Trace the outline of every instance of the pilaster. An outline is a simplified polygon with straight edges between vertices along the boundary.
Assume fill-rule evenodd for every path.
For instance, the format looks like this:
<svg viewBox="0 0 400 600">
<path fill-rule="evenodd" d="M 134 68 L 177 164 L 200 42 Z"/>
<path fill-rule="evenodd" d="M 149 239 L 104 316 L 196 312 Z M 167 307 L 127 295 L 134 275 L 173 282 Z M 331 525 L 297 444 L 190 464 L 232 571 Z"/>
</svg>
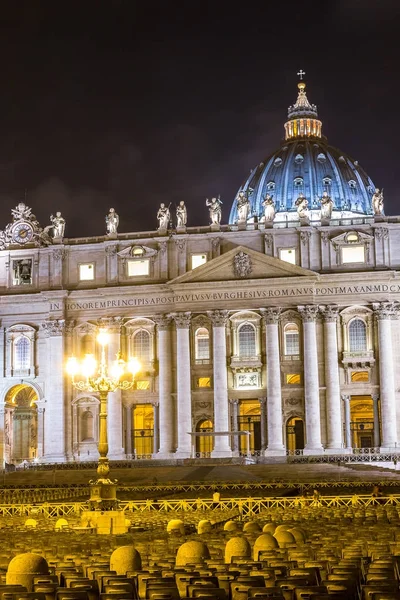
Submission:
<svg viewBox="0 0 400 600">
<path fill-rule="evenodd" d="M 172 313 L 171 316 L 176 324 L 177 344 L 177 420 L 178 426 L 177 430 L 178 444 L 175 456 L 181 458 L 190 458 L 192 451 L 192 441 L 191 437 L 192 427 L 191 375 L 189 330 L 191 317 L 191 312 Z"/>
</svg>

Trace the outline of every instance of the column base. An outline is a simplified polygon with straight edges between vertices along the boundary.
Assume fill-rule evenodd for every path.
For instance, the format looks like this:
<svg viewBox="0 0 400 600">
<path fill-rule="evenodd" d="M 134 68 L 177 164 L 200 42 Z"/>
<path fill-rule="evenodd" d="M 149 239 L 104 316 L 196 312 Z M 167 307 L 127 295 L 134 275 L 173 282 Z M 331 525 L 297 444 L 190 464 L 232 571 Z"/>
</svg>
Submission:
<svg viewBox="0 0 400 600">
<path fill-rule="evenodd" d="M 399 447 L 393 443 L 392 445 L 387 445 L 383 446 L 382 444 L 379 449 L 380 453 L 396 453 L 396 454 L 400 452 L 400 447 Z"/>
<path fill-rule="evenodd" d="M 45 463 L 63 463 L 67 462 L 67 458 L 65 454 L 53 454 L 51 455 L 46 455 L 41 457 L 40 462 Z"/>
<path fill-rule="evenodd" d="M 176 455 L 174 451 L 169 451 L 171 452 L 165 451 L 160 451 L 152 455 L 154 459 L 166 460 L 170 460 L 176 458 Z"/>
<path fill-rule="evenodd" d="M 108 454 L 109 461 L 110 460 L 125 460 L 126 456 L 125 450 L 122 448 L 120 449 L 118 449 L 118 450 Z"/>
<path fill-rule="evenodd" d="M 174 454 L 174 458 L 179 459 L 191 458 L 192 456 L 192 452 L 187 450 L 182 450 L 178 449 Z"/>
<path fill-rule="evenodd" d="M 213 450 L 211 453 L 211 457 L 214 458 L 228 458 L 232 457 L 232 452 L 229 448 L 229 450 Z"/>
<path fill-rule="evenodd" d="M 350 450 L 352 449 L 344 448 L 341 446 L 335 446 L 337 447 L 333 447 L 325 448 L 324 453 L 325 454 L 329 455 L 342 454 L 348 454 L 352 451 Z"/>
<path fill-rule="evenodd" d="M 268 447 L 268 448 L 264 450 L 263 454 L 265 457 L 284 456 L 286 455 L 286 449 L 283 445 L 278 447 Z"/>
<path fill-rule="evenodd" d="M 313 455 L 323 455 L 324 453 L 324 449 L 322 445 L 317 447 L 311 448 L 304 448 L 303 453 L 304 456 Z"/>
</svg>

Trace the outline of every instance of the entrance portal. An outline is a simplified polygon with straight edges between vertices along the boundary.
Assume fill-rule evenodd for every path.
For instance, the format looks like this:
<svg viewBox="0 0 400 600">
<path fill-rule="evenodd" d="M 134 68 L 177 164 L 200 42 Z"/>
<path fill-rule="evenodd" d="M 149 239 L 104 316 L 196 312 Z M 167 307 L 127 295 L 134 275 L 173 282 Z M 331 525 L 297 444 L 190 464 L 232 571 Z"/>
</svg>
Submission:
<svg viewBox="0 0 400 600">
<path fill-rule="evenodd" d="M 353 448 L 371 448 L 375 446 L 374 441 L 375 437 L 374 426 L 374 416 L 373 401 L 371 396 L 351 396 L 350 403 L 350 418 L 351 444 Z"/>
<path fill-rule="evenodd" d="M 304 450 L 304 425 L 303 420 L 299 417 L 296 416 L 291 418 L 287 421 L 286 430 L 286 438 L 287 450 L 289 451 Z"/>
<path fill-rule="evenodd" d="M 25 460 L 30 461 L 38 456 L 38 419 L 36 403 L 38 399 L 37 393 L 31 386 L 24 384 L 18 384 L 10 389 L 7 394 L 5 399 L 6 403 L 4 427 L 4 458 L 6 463 L 19 463 Z"/>
</svg>

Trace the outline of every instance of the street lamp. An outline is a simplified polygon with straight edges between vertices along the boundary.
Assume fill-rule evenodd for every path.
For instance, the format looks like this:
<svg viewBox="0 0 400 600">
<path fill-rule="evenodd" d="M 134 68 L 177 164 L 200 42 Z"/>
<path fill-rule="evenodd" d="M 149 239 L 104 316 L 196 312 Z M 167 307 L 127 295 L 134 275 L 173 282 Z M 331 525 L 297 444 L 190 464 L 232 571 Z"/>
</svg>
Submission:
<svg viewBox="0 0 400 600">
<path fill-rule="evenodd" d="M 101 348 L 100 361 L 97 361 L 93 354 L 86 354 L 80 362 L 74 355 L 67 359 L 66 370 L 71 379 L 72 385 L 80 391 L 98 393 L 100 398 L 99 429 L 99 441 L 98 445 L 99 457 L 97 470 L 98 478 L 97 482 L 91 482 L 91 502 L 100 508 L 113 508 L 116 503 L 116 481 L 112 482 L 108 477 L 109 472 L 107 422 L 107 401 L 108 393 L 116 391 L 117 389 L 128 390 L 133 388 L 135 376 L 140 369 L 140 362 L 135 358 L 129 358 L 128 362 L 124 361 L 119 351 L 110 368 L 106 359 L 106 348 L 109 342 L 109 335 L 106 328 L 101 328 L 96 339 Z"/>
</svg>

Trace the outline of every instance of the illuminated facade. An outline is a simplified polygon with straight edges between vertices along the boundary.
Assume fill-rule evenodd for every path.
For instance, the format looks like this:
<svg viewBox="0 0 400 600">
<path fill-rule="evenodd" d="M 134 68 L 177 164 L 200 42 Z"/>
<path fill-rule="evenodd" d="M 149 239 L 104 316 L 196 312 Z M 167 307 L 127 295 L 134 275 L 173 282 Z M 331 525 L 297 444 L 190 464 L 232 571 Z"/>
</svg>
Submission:
<svg viewBox="0 0 400 600">
<path fill-rule="evenodd" d="M 62 237 L 66 222 L 42 229 L 28 207 L 21 203 L 13 212 L 13 220 L 0 234 L 0 313 L 2 333 L 0 348 L 0 449 L 4 463 L 16 463 L 34 459 L 47 462 L 97 460 L 99 398 L 73 389 L 64 371 L 67 356 L 95 353 L 95 336 L 100 325 L 111 332 L 110 359 L 119 352 L 139 358 L 142 366 L 133 389 L 108 394 L 109 459 L 228 457 L 244 453 L 248 443 L 252 453 L 271 458 L 294 452 L 317 455 L 346 453 L 360 447 L 394 449 L 400 437 L 400 332 L 397 303 L 400 298 L 400 217 L 386 217 L 373 209 L 374 185 L 355 160 L 326 144 L 314 105 L 309 104 L 301 82 L 297 103 L 289 109 L 285 140 L 278 151 L 258 166 L 240 189 L 252 206 L 246 222 L 238 225 L 235 199 L 229 223 L 155 231 L 149 234 L 115 232 L 118 224 L 104 236 L 77 240 Z M 334 204 L 327 218 L 321 218 L 320 198 L 326 191 Z M 275 215 L 267 218 L 262 203 L 267 193 L 273 196 Z M 308 210 L 300 214 L 297 201 L 300 194 L 308 200 Z"/>
</svg>

